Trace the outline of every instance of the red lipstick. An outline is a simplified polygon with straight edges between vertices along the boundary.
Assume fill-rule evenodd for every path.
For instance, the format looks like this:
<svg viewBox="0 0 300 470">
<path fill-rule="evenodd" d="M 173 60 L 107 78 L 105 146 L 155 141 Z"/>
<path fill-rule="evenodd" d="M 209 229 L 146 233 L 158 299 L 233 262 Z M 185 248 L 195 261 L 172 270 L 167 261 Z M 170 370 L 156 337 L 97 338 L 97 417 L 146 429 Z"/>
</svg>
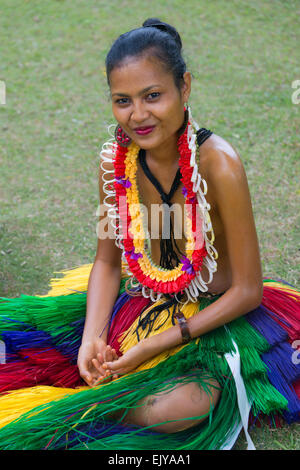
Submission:
<svg viewBox="0 0 300 470">
<path fill-rule="evenodd" d="M 140 135 L 146 135 L 152 132 L 155 127 L 156 126 L 148 126 L 146 127 L 139 127 L 134 129 L 137 134 Z"/>
</svg>

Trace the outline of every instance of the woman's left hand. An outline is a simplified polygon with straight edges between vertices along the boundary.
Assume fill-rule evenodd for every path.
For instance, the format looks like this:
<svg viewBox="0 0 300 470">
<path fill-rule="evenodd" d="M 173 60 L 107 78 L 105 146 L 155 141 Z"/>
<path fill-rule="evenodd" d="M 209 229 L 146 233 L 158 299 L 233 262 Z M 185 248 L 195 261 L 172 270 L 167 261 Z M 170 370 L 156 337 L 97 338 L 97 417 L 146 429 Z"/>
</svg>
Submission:
<svg viewBox="0 0 300 470">
<path fill-rule="evenodd" d="M 142 340 L 137 344 L 124 353 L 124 355 L 115 360 L 111 362 L 104 362 L 102 366 L 104 369 L 108 369 L 112 374 L 116 375 L 124 375 L 135 369 L 138 366 L 156 354 L 155 350 L 148 345 L 150 345 L 147 339 L 146 340 Z"/>
</svg>

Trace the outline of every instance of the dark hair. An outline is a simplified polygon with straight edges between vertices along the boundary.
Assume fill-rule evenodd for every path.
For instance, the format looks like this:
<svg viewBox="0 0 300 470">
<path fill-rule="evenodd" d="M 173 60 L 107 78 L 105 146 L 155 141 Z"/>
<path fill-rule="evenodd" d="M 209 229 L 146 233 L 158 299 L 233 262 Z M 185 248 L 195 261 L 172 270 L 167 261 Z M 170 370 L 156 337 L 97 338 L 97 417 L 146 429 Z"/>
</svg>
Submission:
<svg viewBox="0 0 300 470">
<path fill-rule="evenodd" d="M 174 27 L 155 18 L 149 18 L 144 22 L 142 27 L 134 29 L 119 36 L 113 44 L 106 58 L 106 70 L 108 85 L 111 71 L 116 67 L 121 65 L 125 58 L 141 56 L 148 52 L 153 56 L 160 60 L 167 70 L 173 74 L 175 85 L 180 89 L 186 68 L 185 62 L 182 56 L 182 44 L 180 36 Z"/>
</svg>

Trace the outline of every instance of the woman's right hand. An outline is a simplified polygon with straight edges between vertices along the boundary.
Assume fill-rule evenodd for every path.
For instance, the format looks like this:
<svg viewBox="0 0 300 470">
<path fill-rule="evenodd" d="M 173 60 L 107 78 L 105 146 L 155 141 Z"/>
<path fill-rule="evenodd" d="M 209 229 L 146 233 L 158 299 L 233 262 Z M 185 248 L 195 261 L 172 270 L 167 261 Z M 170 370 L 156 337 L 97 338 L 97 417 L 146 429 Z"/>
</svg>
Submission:
<svg viewBox="0 0 300 470">
<path fill-rule="evenodd" d="M 103 363 L 113 361 L 118 359 L 116 352 L 106 342 L 100 338 L 95 338 L 94 340 L 86 341 L 81 344 L 78 355 L 77 363 L 80 375 L 87 384 L 91 387 L 102 382 L 110 376 L 109 380 L 112 379 L 110 370 L 104 369 L 102 366 Z"/>
</svg>

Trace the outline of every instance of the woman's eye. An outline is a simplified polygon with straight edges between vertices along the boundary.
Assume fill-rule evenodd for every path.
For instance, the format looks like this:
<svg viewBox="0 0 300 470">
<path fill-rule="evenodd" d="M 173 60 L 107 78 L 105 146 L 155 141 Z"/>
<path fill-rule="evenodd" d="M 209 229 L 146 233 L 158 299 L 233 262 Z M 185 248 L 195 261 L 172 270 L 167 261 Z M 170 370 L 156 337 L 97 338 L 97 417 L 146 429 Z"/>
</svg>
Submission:
<svg viewBox="0 0 300 470">
<path fill-rule="evenodd" d="M 127 104 L 128 102 L 128 98 L 119 98 L 121 99 L 117 99 L 116 102 L 118 104 L 122 104 L 120 105 L 124 104 Z"/>
<path fill-rule="evenodd" d="M 160 93 L 158 92 L 154 92 L 152 93 L 151 93 L 148 95 L 148 99 L 149 97 L 151 101 L 152 100 L 160 96 Z"/>
</svg>

